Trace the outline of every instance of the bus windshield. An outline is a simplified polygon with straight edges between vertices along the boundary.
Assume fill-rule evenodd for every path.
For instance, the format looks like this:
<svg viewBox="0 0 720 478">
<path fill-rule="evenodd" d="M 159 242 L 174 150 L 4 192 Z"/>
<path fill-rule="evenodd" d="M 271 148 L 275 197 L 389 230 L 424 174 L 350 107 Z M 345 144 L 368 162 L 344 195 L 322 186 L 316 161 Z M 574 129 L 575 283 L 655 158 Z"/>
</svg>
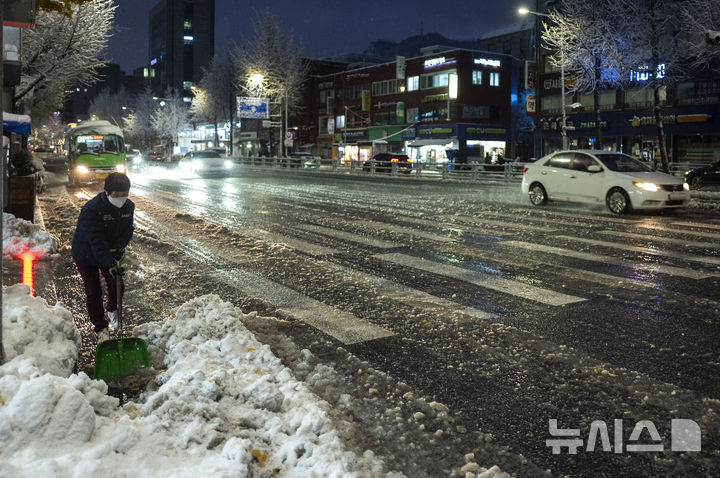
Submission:
<svg viewBox="0 0 720 478">
<path fill-rule="evenodd" d="M 96 154 L 105 153 L 118 153 L 122 152 L 122 138 L 116 135 L 81 135 L 77 137 L 77 147 L 78 153 L 92 153 Z"/>
</svg>

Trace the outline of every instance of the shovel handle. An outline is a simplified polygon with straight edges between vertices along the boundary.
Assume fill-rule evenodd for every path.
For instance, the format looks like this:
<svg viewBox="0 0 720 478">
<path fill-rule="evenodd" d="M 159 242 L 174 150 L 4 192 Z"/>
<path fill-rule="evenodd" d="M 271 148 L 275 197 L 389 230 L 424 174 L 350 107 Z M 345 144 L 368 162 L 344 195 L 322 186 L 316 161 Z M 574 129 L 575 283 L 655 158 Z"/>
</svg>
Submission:
<svg viewBox="0 0 720 478">
<path fill-rule="evenodd" d="M 118 330 L 122 330 L 122 292 L 121 288 L 122 284 L 122 275 L 118 273 L 116 276 L 116 288 L 117 308 Z"/>
</svg>

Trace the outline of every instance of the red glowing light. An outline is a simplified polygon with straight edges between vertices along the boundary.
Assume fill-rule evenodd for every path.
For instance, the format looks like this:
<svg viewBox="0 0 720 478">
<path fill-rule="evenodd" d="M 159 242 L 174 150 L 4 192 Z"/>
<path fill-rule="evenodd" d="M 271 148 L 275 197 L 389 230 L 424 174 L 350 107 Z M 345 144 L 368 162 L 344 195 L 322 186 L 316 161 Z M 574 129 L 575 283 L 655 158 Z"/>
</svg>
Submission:
<svg viewBox="0 0 720 478">
<path fill-rule="evenodd" d="M 34 282 L 33 263 L 36 259 L 35 255 L 30 252 L 23 252 L 19 257 L 23 262 L 22 283 L 28 285 L 30 288 L 31 295 L 34 296 Z"/>
</svg>

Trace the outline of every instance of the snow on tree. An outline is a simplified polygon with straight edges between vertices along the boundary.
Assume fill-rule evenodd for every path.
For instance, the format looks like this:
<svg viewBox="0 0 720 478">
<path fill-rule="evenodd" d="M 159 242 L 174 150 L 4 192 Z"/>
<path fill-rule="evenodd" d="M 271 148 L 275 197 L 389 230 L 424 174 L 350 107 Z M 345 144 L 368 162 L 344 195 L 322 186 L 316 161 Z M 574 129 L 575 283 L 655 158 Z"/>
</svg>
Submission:
<svg viewBox="0 0 720 478">
<path fill-rule="evenodd" d="M 106 49 L 111 32 L 116 7 L 113 0 L 92 0 L 80 4 L 76 2 L 62 1 L 48 2 L 55 5 L 63 4 L 63 8 L 69 9 L 69 16 L 51 11 L 41 10 L 36 17 L 35 29 L 24 30 L 22 40 L 22 75 L 21 84 L 16 87 L 13 103 L 25 102 L 29 104 L 33 115 L 43 116 L 55 110 L 61 105 L 67 89 L 74 86 L 92 84 L 97 78 L 97 69 L 107 64 L 99 58 Z"/>
<path fill-rule="evenodd" d="M 198 87 L 193 90 L 195 95 L 190 110 L 190 115 L 198 120 L 214 124 L 215 128 L 215 146 L 219 146 L 218 129 L 218 121 L 224 121 L 232 124 L 234 112 L 236 91 L 235 82 L 237 73 L 230 55 L 215 56 L 211 61 L 207 69 L 203 68 L 203 76 Z"/>
<path fill-rule="evenodd" d="M 686 41 L 688 33 L 687 24 L 683 22 L 683 15 L 679 14 L 686 5 L 685 0 L 622 0 L 622 5 L 627 11 L 627 17 L 623 19 L 627 23 L 626 34 L 629 42 L 625 53 L 630 64 L 634 65 L 634 70 L 631 74 L 631 78 L 639 86 L 653 90 L 653 111 L 659 144 L 662 170 L 669 173 L 669 161 L 661 108 L 666 100 L 667 89 L 688 78 L 691 71 L 690 59 Z M 643 76 L 637 78 L 638 73 Z"/>
<path fill-rule="evenodd" d="M 596 136 L 596 146 L 602 148 L 602 135 L 599 94 L 604 89 L 622 86 L 624 79 L 624 54 L 625 42 L 618 18 L 623 14 L 615 0 L 598 0 L 591 2 L 577 2 L 573 0 L 562 0 L 557 4 L 557 8 L 549 13 L 549 23 L 543 22 L 542 40 L 545 48 L 554 51 L 551 57 L 552 64 L 565 70 L 567 92 L 593 93 L 594 101 Z"/>
<path fill-rule="evenodd" d="M 717 70 L 717 63 L 720 58 L 720 0 L 689 0 L 682 6 L 682 18 L 687 35 L 684 41 L 684 45 L 693 66 L 700 69 L 709 67 L 714 63 Z"/>
<path fill-rule="evenodd" d="M 33 131 L 36 144 L 56 146 L 62 143 L 64 138 L 65 126 L 61 121 L 59 115 L 52 114 L 43 118 L 39 125 L 34 127 Z"/>
<path fill-rule="evenodd" d="M 143 150 L 148 150 L 152 148 L 156 141 L 157 137 L 153 124 L 153 119 L 156 107 L 158 107 L 157 102 L 153 99 L 153 95 L 150 89 L 148 87 L 131 101 L 131 113 L 125 118 L 123 128 L 126 143 Z"/>
<path fill-rule="evenodd" d="M 89 108 L 89 114 L 101 120 L 106 120 L 117 126 L 122 128 L 124 125 L 124 118 L 127 114 L 127 106 L 129 103 L 129 99 L 125 89 L 121 87 L 120 91 L 113 92 L 108 88 L 103 89 L 91 102 Z"/>
<path fill-rule="evenodd" d="M 258 87 L 254 84 L 256 75 L 261 74 L 263 79 L 261 87 L 262 95 L 268 97 L 271 103 L 278 104 L 282 107 L 274 112 L 279 116 L 285 116 L 299 107 L 302 101 L 302 86 L 306 79 L 308 70 L 307 64 L 302 61 L 300 48 L 296 44 L 292 33 L 282 28 L 270 11 L 266 9 L 257 12 L 254 21 L 254 36 L 250 41 L 234 51 L 234 58 L 238 73 L 236 81 L 238 89 L 246 92 L 252 96 L 258 96 Z M 287 127 L 287 119 L 285 119 L 285 127 Z"/>
<path fill-rule="evenodd" d="M 182 97 L 173 90 L 167 90 L 165 94 L 165 98 L 160 99 L 159 107 L 155 108 L 151 118 L 152 126 L 160 140 L 162 142 L 167 153 L 171 153 L 174 140 L 178 133 L 189 127 L 188 116 L 188 109 L 185 105 Z"/>
</svg>

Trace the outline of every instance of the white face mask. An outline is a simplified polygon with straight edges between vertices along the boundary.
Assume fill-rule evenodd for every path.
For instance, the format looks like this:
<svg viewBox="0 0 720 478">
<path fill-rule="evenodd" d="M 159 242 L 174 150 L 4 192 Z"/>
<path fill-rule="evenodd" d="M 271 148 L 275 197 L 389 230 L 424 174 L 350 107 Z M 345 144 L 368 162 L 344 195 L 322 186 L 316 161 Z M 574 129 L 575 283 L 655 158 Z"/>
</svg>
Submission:
<svg viewBox="0 0 720 478">
<path fill-rule="evenodd" d="M 128 198 L 126 197 L 112 197 L 108 196 L 108 201 L 114 206 L 118 208 L 122 208 L 123 204 L 124 205 Z"/>
</svg>

